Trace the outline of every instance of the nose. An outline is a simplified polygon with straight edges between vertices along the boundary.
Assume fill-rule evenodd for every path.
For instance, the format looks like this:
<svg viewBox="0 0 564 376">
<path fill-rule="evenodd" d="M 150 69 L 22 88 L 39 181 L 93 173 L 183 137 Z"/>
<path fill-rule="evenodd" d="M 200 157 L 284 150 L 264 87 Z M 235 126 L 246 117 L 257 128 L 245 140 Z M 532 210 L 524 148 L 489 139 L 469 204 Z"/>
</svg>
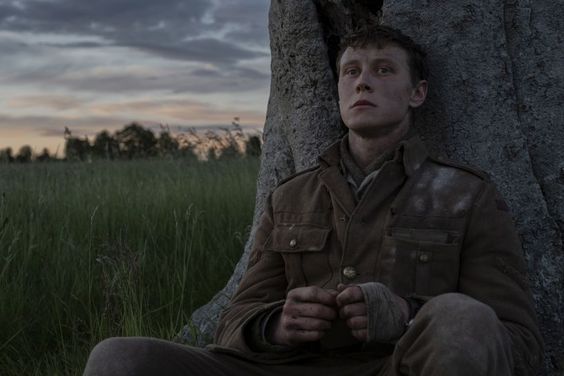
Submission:
<svg viewBox="0 0 564 376">
<path fill-rule="evenodd" d="M 356 92 L 358 93 L 366 91 L 371 92 L 372 90 L 372 88 L 368 83 L 364 82 L 359 82 L 356 87 Z"/>
<path fill-rule="evenodd" d="M 373 88 L 370 75 L 366 70 L 362 70 L 361 74 L 359 75 L 357 79 L 356 91 L 357 93 L 366 92 L 372 92 Z"/>
</svg>

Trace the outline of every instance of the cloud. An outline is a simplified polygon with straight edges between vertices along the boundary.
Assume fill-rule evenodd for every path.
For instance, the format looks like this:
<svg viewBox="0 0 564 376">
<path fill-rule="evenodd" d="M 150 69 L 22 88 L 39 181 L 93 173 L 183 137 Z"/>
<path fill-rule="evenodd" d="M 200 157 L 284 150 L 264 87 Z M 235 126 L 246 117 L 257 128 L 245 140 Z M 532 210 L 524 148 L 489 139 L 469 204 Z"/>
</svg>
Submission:
<svg viewBox="0 0 564 376">
<path fill-rule="evenodd" d="M 113 74 L 97 75 L 81 77 L 76 77 L 72 79 L 63 79 L 60 83 L 76 89 L 104 92 L 140 92 L 154 90 L 170 91 L 176 93 L 239 93 L 267 86 L 269 82 L 269 77 L 257 71 L 237 68 L 233 68 L 226 71 L 218 71 L 214 69 L 179 70 L 171 72 L 157 72 L 152 75 L 132 74 L 125 71 Z M 200 75 L 203 71 L 206 75 Z"/>
<path fill-rule="evenodd" d="M 263 47 L 267 50 L 269 39 L 267 31 L 268 27 L 268 20 L 269 2 L 262 0 L 239 0 L 237 1 L 221 1 L 215 10 L 214 17 L 217 24 L 230 24 L 239 26 L 234 28 L 224 36 L 226 39 L 247 44 L 252 44 Z"/>
<path fill-rule="evenodd" d="M 202 126 L 229 125 L 233 116 L 240 116 L 243 124 L 259 127 L 264 123 L 263 99 L 267 97 L 270 78 L 267 24 L 268 0 L 38 0 L 0 0 L 0 132 L 5 135 L 7 129 L 19 129 L 20 135 L 31 134 L 54 135 L 66 125 L 89 132 L 97 131 L 102 127 L 114 129 L 134 120 L 183 126 Z M 208 101 L 207 106 L 197 101 Z"/>
<path fill-rule="evenodd" d="M 229 63 L 234 63 L 240 60 L 251 59 L 268 56 L 268 54 L 258 51 L 254 51 L 240 47 L 234 44 L 211 38 L 204 38 L 185 41 L 172 45 L 137 43 L 130 43 L 126 46 L 139 49 L 161 56 L 168 58 L 188 61 L 211 62 L 218 64 Z"/>
<path fill-rule="evenodd" d="M 143 121 L 147 122 L 164 123 L 171 122 L 177 124 L 195 126 L 199 124 L 224 124 L 224 126 L 228 126 L 234 117 L 239 117 L 242 123 L 257 126 L 262 126 L 265 119 L 264 113 L 221 106 L 216 103 L 205 103 L 184 99 L 170 99 L 168 100 L 142 100 L 126 101 L 119 103 L 112 103 L 100 104 L 95 107 L 95 111 L 100 114 L 125 113 L 134 113 L 141 117 Z"/>
<path fill-rule="evenodd" d="M 63 65 L 53 58 L 46 57 L 40 61 L 38 65 L 31 63 L 26 67 L 21 65 L 17 73 L 8 75 L 0 72 L 0 79 L 4 84 L 19 85 L 24 84 L 51 89 L 61 88 L 86 93 L 105 93 L 113 95 L 119 93 L 144 93 L 154 91 L 176 93 L 240 93 L 268 87 L 270 80 L 270 75 L 252 67 L 231 66 L 220 68 L 208 65 L 164 64 L 152 64 L 147 60 L 137 64 L 135 53 L 129 56 L 134 58 L 131 62 L 120 59 L 104 61 L 104 54 L 98 56 L 77 54 L 74 60 L 69 55 Z M 18 62 L 4 63 L 4 66 L 16 66 Z M 92 62 L 81 63 L 89 56 Z"/>
<path fill-rule="evenodd" d="M 48 47 L 62 48 L 71 49 L 77 49 L 98 48 L 107 47 L 108 45 L 109 44 L 98 42 L 89 42 L 86 41 L 82 42 L 59 43 L 44 43 L 41 45 Z"/>
<path fill-rule="evenodd" d="M 0 84 L 4 87 L 24 84 L 39 90 L 46 88 L 76 90 L 86 93 L 129 93 L 151 91 L 178 93 L 238 93 L 267 88 L 270 81 L 269 54 L 265 43 L 268 4 L 262 0 L 232 0 L 228 1 L 208 0 L 107 0 L 87 1 L 65 0 L 27 0 L 0 5 L 0 63 L 4 68 L 0 75 Z M 145 73 L 139 71 L 139 66 L 145 66 Z"/>
<path fill-rule="evenodd" d="M 5 30 L 44 33 L 91 35 L 102 37 L 116 45 L 142 49 L 166 58 L 224 63 L 226 59 L 233 61 L 261 56 L 266 52 L 266 10 L 268 6 L 264 0 L 215 1 L 209 0 L 102 0 L 92 1 L 59 0 L 55 1 L 26 1 L 17 6 L 17 2 L 1 5 L 0 10 L 0 29 Z M 257 52 L 243 46 L 252 43 L 263 47 L 263 52 Z M 209 38 L 215 33 L 231 36 L 223 40 Z M 94 42 L 86 46 L 95 47 Z"/>
<path fill-rule="evenodd" d="M 4 38 L 0 38 L 0 50 L 3 56 L 16 54 L 25 49 L 29 47 L 29 45 L 22 41 L 13 40 Z"/>
<path fill-rule="evenodd" d="M 244 110 L 227 106 L 223 106 L 219 103 L 207 103 L 181 98 L 151 99 L 139 99 L 115 101 L 83 102 L 76 98 L 68 96 L 43 96 L 23 96 L 14 98 L 8 101 L 8 106 L 21 111 L 18 115 L 0 115 L 0 128 L 5 127 L 61 129 L 65 126 L 85 126 L 98 128 L 108 126 L 116 127 L 134 121 L 138 121 L 144 123 L 181 125 L 186 126 L 197 126 L 201 124 L 222 124 L 227 127 L 234 117 L 239 117 L 242 124 L 257 127 L 262 126 L 266 117 L 261 111 Z M 38 108 L 51 108 L 52 112 L 42 111 L 40 116 L 32 110 Z"/>
<path fill-rule="evenodd" d="M 24 96 L 11 98 L 6 101 L 7 106 L 12 109 L 45 108 L 60 111 L 79 108 L 83 105 L 83 101 L 75 97 L 60 95 L 31 95 L 29 96 Z"/>
<path fill-rule="evenodd" d="M 14 2 L 0 6 L 0 25 L 15 30 L 40 31 L 56 31 L 88 33 L 103 33 L 110 34 L 119 30 L 124 31 L 137 31 L 149 29 L 151 25 L 163 20 L 170 26 L 183 26 L 183 30 L 189 30 L 204 14 L 211 5 L 208 0 L 155 0 L 103 0 L 87 1 L 65 0 L 53 0 L 49 1 L 27 0 L 19 6 Z"/>
<path fill-rule="evenodd" d="M 31 47 L 18 51 L 18 46 L 24 44 L 19 39 L 0 43 L 0 48 L 5 46 L 14 53 L 0 55 L 0 64 L 4 67 L 0 72 L 0 90 L 8 91 L 7 87 L 26 85 L 36 91 L 72 90 L 84 93 L 101 93 L 114 95 L 120 93 L 143 93 L 153 91 L 176 93 L 239 93 L 268 88 L 270 77 L 268 70 L 268 58 L 257 59 L 248 63 L 219 66 L 203 63 L 187 63 L 179 61 L 164 61 L 148 56 L 141 51 L 120 47 L 86 48 L 74 48 L 62 51 L 57 48 L 54 52 L 49 45 L 54 41 L 37 43 L 32 41 Z M 77 41 L 75 37 L 72 43 L 91 43 L 87 41 Z"/>
</svg>

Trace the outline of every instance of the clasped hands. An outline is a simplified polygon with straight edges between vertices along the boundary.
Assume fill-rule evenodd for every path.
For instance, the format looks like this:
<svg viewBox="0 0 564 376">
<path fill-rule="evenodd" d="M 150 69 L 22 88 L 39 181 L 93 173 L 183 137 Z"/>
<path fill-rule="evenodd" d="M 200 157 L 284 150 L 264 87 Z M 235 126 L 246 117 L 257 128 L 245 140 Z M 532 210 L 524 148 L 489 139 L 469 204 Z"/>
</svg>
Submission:
<svg viewBox="0 0 564 376">
<path fill-rule="evenodd" d="M 294 346 L 320 340 L 331 327 L 333 321 L 339 317 L 345 321 L 353 336 L 360 341 L 366 342 L 371 339 L 368 326 L 368 307 L 363 293 L 360 287 L 356 285 L 347 285 L 339 284 L 336 290 L 327 290 L 315 286 L 301 287 L 289 291 L 281 313 L 271 319 L 267 328 L 267 339 L 272 343 L 277 345 Z M 393 304 L 397 304 L 406 320 L 408 315 L 408 306 L 404 299 L 393 295 L 394 300 Z M 391 302 L 380 302 L 385 305 Z"/>
</svg>

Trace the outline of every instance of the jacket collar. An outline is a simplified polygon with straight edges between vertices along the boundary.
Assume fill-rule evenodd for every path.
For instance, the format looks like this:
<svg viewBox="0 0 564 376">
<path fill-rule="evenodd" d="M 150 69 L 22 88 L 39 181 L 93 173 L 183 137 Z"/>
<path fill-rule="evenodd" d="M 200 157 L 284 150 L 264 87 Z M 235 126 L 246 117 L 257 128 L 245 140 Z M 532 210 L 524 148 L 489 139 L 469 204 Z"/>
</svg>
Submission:
<svg viewBox="0 0 564 376">
<path fill-rule="evenodd" d="M 409 131 L 412 135 L 406 139 L 403 140 L 396 146 L 393 159 L 397 160 L 401 157 L 403 164 L 405 173 L 408 177 L 413 175 L 417 171 L 428 156 L 426 148 L 417 133 L 413 131 Z M 320 155 L 319 162 L 322 167 L 339 166 L 341 158 L 340 145 L 340 140 L 331 145 L 325 152 Z"/>
</svg>

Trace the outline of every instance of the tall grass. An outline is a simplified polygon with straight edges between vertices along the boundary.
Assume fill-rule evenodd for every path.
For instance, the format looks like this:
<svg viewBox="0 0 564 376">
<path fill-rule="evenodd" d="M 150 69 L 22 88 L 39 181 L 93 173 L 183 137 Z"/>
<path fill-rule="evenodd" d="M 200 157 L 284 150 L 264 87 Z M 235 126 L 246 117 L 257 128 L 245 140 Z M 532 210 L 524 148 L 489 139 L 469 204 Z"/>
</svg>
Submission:
<svg viewBox="0 0 564 376">
<path fill-rule="evenodd" d="M 241 253 L 252 217 L 258 161 L 253 159 L 188 164 L 178 161 L 97 162 L 90 164 L 56 163 L 0 166 L 0 375 L 80 375 L 89 351 L 94 344 L 106 337 L 139 335 L 172 338 L 188 319 L 193 309 L 204 303 L 225 283 Z"/>
</svg>

